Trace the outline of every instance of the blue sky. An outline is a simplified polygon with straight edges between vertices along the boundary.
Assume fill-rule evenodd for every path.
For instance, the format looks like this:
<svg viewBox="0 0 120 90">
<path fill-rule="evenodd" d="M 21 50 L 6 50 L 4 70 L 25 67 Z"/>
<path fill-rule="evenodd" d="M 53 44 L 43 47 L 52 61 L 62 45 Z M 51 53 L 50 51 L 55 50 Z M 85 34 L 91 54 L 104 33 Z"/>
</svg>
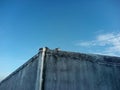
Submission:
<svg viewBox="0 0 120 90">
<path fill-rule="evenodd" d="M 0 78 L 3 78 L 13 71 L 25 62 L 35 54 L 37 53 L 39 48 L 42 47 L 47 46 L 50 48 L 54 48 L 58 47 L 62 49 L 63 50 L 79 52 L 91 53 L 95 53 L 120 56 L 120 1 L 118 0 L 0 0 Z"/>
</svg>

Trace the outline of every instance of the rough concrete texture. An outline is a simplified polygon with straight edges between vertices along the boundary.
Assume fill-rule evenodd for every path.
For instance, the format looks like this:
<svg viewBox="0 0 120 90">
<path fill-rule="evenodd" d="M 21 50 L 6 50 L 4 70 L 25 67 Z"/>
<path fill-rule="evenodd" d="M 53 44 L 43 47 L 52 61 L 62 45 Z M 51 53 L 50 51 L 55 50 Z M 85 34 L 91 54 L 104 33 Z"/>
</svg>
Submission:
<svg viewBox="0 0 120 90">
<path fill-rule="evenodd" d="M 61 51 L 53 50 L 47 50 L 44 57 L 43 69 L 43 73 L 41 76 L 41 62 L 42 58 L 41 54 L 40 54 L 31 60 L 29 61 L 8 77 L 0 83 L 0 90 L 120 90 L 120 57 L 105 56 L 101 55 L 87 54 L 77 53 Z M 41 84 L 41 88 L 39 88 L 40 86 Z"/>
<path fill-rule="evenodd" d="M 76 53 L 62 52 L 52 52 L 46 55 L 44 79 L 44 89 L 42 90 L 120 90 L 120 58 L 116 57 L 111 57 L 107 56 L 83 54 Z"/>
<path fill-rule="evenodd" d="M 38 67 L 37 69 L 38 63 L 38 58 L 33 59 L 35 60 L 31 60 L 22 66 L 14 72 L 4 80 L 0 83 L 0 90 L 35 90 L 37 81 L 37 71 Z"/>
</svg>

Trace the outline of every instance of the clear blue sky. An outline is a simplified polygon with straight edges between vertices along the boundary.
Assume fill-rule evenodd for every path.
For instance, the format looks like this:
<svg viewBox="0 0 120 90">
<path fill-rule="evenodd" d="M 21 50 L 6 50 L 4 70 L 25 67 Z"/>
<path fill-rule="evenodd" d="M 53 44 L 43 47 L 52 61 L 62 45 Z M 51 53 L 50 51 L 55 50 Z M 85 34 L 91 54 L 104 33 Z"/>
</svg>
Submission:
<svg viewBox="0 0 120 90">
<path fill-rule="evenodd" d="M 92 53 L 98 53 L 112 55 L 120 55 L 120 32 L 119 34 L 120 26 L 120 1 L 118 0 L 0 0 L 0 78 L 6 76 L 17 68 L 38 52 L 37 50 L 41 47 L 47 46 L 51 48 L 54 48 L 59 47 L 63 50 L 75 51 L 79 52 Z M 116 50 L 116 52 L 112 53 L 112 52 Z M 112 41 L 110 41 L 111 39 L 112 37 Z"/>
</svg>

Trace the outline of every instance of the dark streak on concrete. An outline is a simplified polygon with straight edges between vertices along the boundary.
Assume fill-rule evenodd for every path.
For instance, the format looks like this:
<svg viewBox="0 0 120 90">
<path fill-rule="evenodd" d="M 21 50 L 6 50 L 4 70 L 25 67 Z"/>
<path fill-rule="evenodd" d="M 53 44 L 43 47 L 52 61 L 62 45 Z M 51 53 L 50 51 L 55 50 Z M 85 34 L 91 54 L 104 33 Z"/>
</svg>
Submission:
<svg viewBox="0 0 120 90">
<path fill-rule="evenodd" d="M 58 50 L 53 50 L 47 49 L 46 53 L 45 54 L 44 68 L 43 71 L 43 83 L 42 90 L 120 90 L 120 57 L 107 56 L 103 55 L 89 54 L 79 53 L 62 51 Z M 40 52 L 33 57 L 27 62 L 24 64 L 0 83 L 0 90 L 39 90 L 34 87 L 36 87 L 36 83 L 38 84 L 37 86 L 39 86 L 38 82 L 41 82 L 37 80 L 39 80 L 40 74 L 36 73 L 41 69 L 38 69 L 38 67 L 41 68 L 41 65 L 38 65 L 38 62 L 42 59 L 39 59 L 39 55 L 42 52 L 40 48 Z"/>
</svg>

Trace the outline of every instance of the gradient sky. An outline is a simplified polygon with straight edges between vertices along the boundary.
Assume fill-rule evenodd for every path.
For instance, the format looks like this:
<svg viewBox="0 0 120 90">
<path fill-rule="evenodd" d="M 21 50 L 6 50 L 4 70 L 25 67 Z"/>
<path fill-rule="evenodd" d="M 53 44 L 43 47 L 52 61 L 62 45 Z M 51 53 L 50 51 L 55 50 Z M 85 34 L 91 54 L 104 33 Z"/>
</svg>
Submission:
<svg viewBox="0 0 120 90">
<path fill-rule="evenodd" d="M 120 54 L 120 30 L 120 1 L 118 0 L 0 0 L 0 78 L 2 78 L 6 76 L 17 68 L 25 62 L 35 54 L 37 53 L 39 48 L 42 47 L 46 46 L 50 48 L 54 48 L 58 47 L 64 50 L 79 52 L 92 53 L 97 53 L 111 55 L 115 55 L 119 56 Z M 116 52 L 111 54 L 111 52 L 115 51 L 116 49 Z M 102 52 L 102 51 L 106 51 L 107 52 Z M 112 41 L 110 41 L 111 39 L 112 37 Z"/>
</svg>

